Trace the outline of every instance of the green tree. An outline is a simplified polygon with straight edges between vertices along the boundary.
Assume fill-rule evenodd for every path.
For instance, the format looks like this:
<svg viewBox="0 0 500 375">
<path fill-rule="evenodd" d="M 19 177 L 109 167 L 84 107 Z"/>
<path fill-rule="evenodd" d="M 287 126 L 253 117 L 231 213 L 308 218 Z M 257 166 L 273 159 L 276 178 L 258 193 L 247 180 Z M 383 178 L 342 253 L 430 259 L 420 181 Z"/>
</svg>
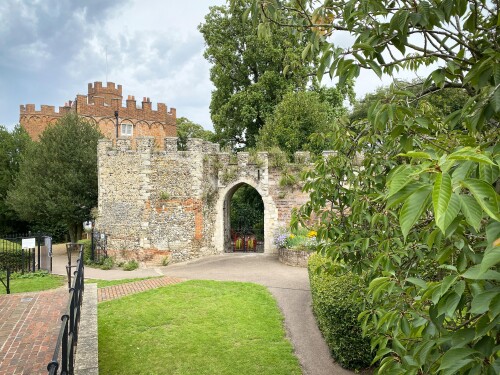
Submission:
<svg viewBox="0 0 500 375">
<path fill-rule="evenodd" d="M 228 6 L 212 7 L 203 24 L 199 26 L 207 47 L 203 56 L 213 65 L 210 72 L 210 76 L 215 88 L 212 94 L 210 109 L 217 140 L 223 144 L 237 144 L 250 147 L 255 146 L 255 138 L 266 119 L 270 115 L 285 93 L 294 89 L 304 88 L 311 70 L 306 64 L 301 63 L 300 53 L 305 43 L 277 27 L 268 40 L 259 39 L 257 33 L 251 26 L 243 21 L 244 5 L 230 8 Z M 286 70 L 286 66 L 294 66 L 295 70 Z"/>
<path fill-rule="evenodd" d="M 422 82 L 416 81 L 412 82 L 396 81 L 394 86 L 408 90 L 408 95 L 407 100 L 412 107 L 419 106 L 427 111 L 433 112 L 433 116 L 444 118 L 459 110 L 465 106 L 470 97 L 467 93 L 465 89 L 449 88 L 443 89 L 435 92 L 431 95 L 427 95 L 416 99 L 420 92 L 422 92 Z M 385 103 L 390 103 L 394 94 L 394 90 L 389 86 L 378 88 L 375 92 L 367 93 L 364 98 L 354 103 L 352 110 L 349 116 L 351 120 L 358 120 L 367 119 L 370 107 L 380 102 Z"/>
<path fill-rule="evenodd" d="M 176 119 L 177 128 L 178 144 L 179 150 L 186 150 L 187 140 L 189 138 L 199 138 L 208 141 L 213 142 L 215 137 L 214 133 L 210 131 L 205 129 L 200 125 L 184 117 L 181 117 Z"/>
<path fill-rule="evenodd" d="M 334 109 L 326 102 L 321 100 L 320 93 L 309 91 L 301 91 L 287 93 L 283 99 L 276 107 L 275 111 L 268 119 L 259 133 L 258 144 L 258 148 L 267 149 L 277 145 L 282 151 L 286 151 L 290 157 L 295 151 L 304 150 L 309 150 L 319 154 L 321 150 L 311 137 L 312 134 L 328 132 L 334 117 Z"/>
<path fill-rule="evenodd" d="M 42 133 L 39 142 L 34 142 L 28 149 L 20 165 L 20 169 L 13 188 L 8 193 L 7 202 L 17 213 L 21 219 L 41 225 L 55 225 L 64 223 L 73 242 L 81 237 L 82 221 L 90 219 L 90 210 L 97 205 L 97 143 L 101 135 L 98 129 L 73 113 L 61 118 L 55 125 L 49 127 Z"/>
<path fill-rule="evenodd" d="M 283 12 L 289 15 L 287 24 L 292 31 L 305 33 L 310 41 L 303 53 L 314 59 L 320 54 L 318 77 L 326 73 L 341 80 L 355 79 L 362 69 L 369 69 L 379 75 L 393 73 L 401 69 L 417 71 L 422 66 L 434 64 L 438 67 L 422 81 L 418 93 L 394 84 L 389 90 L 390 100 L 377 102 L 369 108 L 366 119 L 338 124 L 332 133 L 337 157 L 318 161 L 315 168 L 306 174 L 305 190 L 311 191 L 310 200 L 296 215 L 294 225 L 301 221 L 305 223 L 313 212 L 320 218 L 317 230 L 321 251 L 350 270 L 359 272 L 367 281 L 366 299 L 373 305 L 359 316 L 362 327 L 371 337 L 379 373 L 404 374 L 497 374 L 500 370 L 499 346 L 500 334 L 500 245 L 499 183 L 500 60 L 498 3 L 480 0 L 406 1 L 367 0 L 353 1 L 290 1 L 255 0 L 248 11 L 264 37 L 269 34 L 269 25 L 281 22 Z M 445 117 L 441 111 L 428 111 L 425 105 L 408 105 L 423 98 L 444 93 L 446 89 L 465 90 L 468 96 L 465 105 Z M 354 36 L 354 44 L 342 48 L 331 44 L 329 48 L 318 46 L 334 33 L 347 33 Z"/>
<path fill-rule="evenodd" d="M 6 234 L 13 232 L 24 232 L 27 228 L 27 223 L 20 220 L 15 211 L 10 208 L 6 203 L 7 193 L 12 188 L 15 179 L 19 171 L 19 164 L 24 151 L 32 141 L 26 131 L 18 125 L 10 132 L 5 128 L 0 125 L 0 233 Z"/>
</svg>

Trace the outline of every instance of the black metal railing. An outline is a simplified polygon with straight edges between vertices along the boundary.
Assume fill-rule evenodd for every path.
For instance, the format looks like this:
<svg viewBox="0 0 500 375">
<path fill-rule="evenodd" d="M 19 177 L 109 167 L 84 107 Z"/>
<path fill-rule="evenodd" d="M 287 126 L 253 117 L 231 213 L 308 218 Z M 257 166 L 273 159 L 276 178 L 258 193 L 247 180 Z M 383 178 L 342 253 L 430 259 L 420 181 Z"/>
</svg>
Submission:
<svg viewBox="0 0 500 375">
<path fill-rule="evenodd" d="M 69 290 L 69 299 L 66 313 L 61 316 L 62 321 L 60 330 L 52 360 L 47 366 L 48 374 L 53 375 L 59 374 L 64 375 L 74 375 L 74 369 L 75 351 L 78 340 L 78 332 L 80 317 L 81 306 L 83 301 L 84 283 L 83 245 L 71 244 L 79 247 L 79 254 L 72 284 L 72 286 Z"/>
<path fill-rule="evenodd" d="M 39 270 L 46 270 L 50 272 L 52 268 L 51 257 L 51 237 L 40 233 L 33 234 L 27 233 L 28 234 L 0 235 L 0 288 L 2 285 L 6 289 L 6 293 L 10 295 L 10 277 L 13 272 L 21 273 L 22 274 L 32 272 Z M 24 248 L 26 239 L 31 239 L 30 248 Z"/>
<path fill-rule="evenodd" d="M 37 270 L 45 270 L 51 272 L 52 270 L 51 258 L 52 246 L 52 238 L 48 235 L 41 233 L 26 233 L 24 234 L 20 234 L 0 235 L 0 266 L 3 264 L 12 263 L 13 262 L 7 262 L 6 259 L 18 258 L 19 264 L 15 267 L 11 264 L 9 264 L 12 272 L 33 272 Z M 23 241 L 31 238 L 35 240 L 32 248 L 24 248 Z"/>
</svg>

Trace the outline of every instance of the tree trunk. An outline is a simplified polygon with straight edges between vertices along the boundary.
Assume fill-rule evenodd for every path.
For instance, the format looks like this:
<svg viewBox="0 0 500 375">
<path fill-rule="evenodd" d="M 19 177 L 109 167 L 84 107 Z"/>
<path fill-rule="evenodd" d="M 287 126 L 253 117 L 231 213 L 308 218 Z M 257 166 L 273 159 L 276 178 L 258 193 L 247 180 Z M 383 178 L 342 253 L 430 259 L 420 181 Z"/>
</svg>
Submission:
<svg viewBox="0 0 500 375">
<path fill-rule="evenodd" d="M 76 243 L 77 239 L 77 224 L 76 224 L 73 223 L 68 225 L 68 230 L 71 244 L 72 243 Z"/>
<path fill-rule="evenodd" d="M 82 239 L 83 225 L 81 224 L 76 224 L 77 232 L 77 241 Z"/>
</svg>

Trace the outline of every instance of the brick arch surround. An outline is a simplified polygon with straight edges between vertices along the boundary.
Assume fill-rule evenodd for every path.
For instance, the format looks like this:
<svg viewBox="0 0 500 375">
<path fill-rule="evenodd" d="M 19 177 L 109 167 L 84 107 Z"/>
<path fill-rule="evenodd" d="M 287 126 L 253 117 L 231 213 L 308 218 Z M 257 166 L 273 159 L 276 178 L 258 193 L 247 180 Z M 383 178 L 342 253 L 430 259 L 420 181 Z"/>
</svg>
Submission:
<svg viewBox="0 0 500 375">
<path fill-rule="evenodd" d="M 248 178 L 242 178 L 219 190 L 218 199 L 216 209 L 216 220 L 214 234 L 214 243 L 217 248 L 221 249 L 225 252 L 230 252 L 231 247 L 230 228 L 229 219 L 230 221 L 230 201 L 234 193 L 243 185 L 248 185 L 255 189 L 260 195 L 264 204 L 264 253 L 273 253 L 277 251 L 272 241 L 278 219 L 278 211 L 275 202 L 265 189 L 253 180 Z"/>
</svg>

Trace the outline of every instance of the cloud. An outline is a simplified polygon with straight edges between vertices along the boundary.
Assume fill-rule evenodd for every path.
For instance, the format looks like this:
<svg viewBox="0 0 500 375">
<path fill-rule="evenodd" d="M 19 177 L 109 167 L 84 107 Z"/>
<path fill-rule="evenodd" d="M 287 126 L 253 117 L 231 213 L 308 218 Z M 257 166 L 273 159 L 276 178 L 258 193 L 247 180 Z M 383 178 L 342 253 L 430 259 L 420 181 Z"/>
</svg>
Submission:
<svg viewBox="0 0 500 375">
<path fill-rule="evenodd" d="M 181 2 L 154 0 L 103 1 L 99 0 L 74 1 L 70 0 L 2 0 L 0 4 L 0 76 L 0 94 L 4 100 L 0 101 L 0 124 L 12 125 L 18 121 L 19 104 L 34 103 L 38 106 L 42 104 L 60 105 L 77 94 L 86 94 L 87 82 L 110 80 L 123 85 L 125 95 L 130 94 L 141 100 L 144 95 L 150 97 L 153 102 L 165 102 L 170 107 L 176 107 L 183 116 L 190 117 L 191 112 L 206 128 L 212 128 L 208 109 L 212 87 L 209 77 L 209 65 L 202 57 L 204 46 L 203 39 L 196 26 L 202 22 L 209 6 L 224 4 L 225 0 L 214 0 L 203 2 L 192 0 Z"/>
</svg>

